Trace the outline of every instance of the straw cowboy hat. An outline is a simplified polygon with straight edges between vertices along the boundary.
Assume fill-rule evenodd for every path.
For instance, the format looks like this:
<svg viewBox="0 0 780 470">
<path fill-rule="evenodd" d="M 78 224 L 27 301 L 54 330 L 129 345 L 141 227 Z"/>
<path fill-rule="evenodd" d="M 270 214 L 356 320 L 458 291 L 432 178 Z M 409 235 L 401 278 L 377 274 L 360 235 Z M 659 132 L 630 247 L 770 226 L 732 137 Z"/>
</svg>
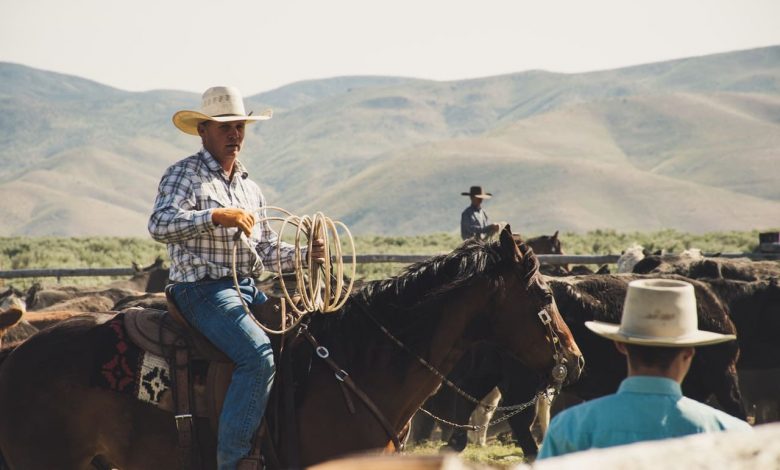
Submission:
<svg viewBox="0 0 780 470">
<path fill-rule="evenodd" d="M 471 186 L 469 192 L 462 192 L 461 194 L 463 195 L 476 197 L 482 199 L 488 199 L 492 197 L 491 193 L 484 192 L 481 186 Z"/>
<path fill-rule="evenodd" d="M 237 88 L 220 86 L 210 88 L 203 93 L 201 111 L 182 110 L 174 114 L 173 119 L 174 125 L 185 133 L 198 136 L 197 125 L 204 121 L 228 122 L 235 121 L 244 121 L 251 122 L 271 119 L 273 110 L 268 109 L 256 116 L 246 114 L 242 97 Z"/>
<path fill-rule="evenodd" d="M 702 331 L 697 328 L 697 310 L 694 289 L 690 283 L 676 280 L 658 279 L 642 279 L 629 282 L 620 325 L 596 321 L 586 321 L 585 326 L 598 335 L 619 342 L 638 345 L 676 347 L 698 346 L 718 343 L 736 339 L 735 335 Z"/>
</svg>

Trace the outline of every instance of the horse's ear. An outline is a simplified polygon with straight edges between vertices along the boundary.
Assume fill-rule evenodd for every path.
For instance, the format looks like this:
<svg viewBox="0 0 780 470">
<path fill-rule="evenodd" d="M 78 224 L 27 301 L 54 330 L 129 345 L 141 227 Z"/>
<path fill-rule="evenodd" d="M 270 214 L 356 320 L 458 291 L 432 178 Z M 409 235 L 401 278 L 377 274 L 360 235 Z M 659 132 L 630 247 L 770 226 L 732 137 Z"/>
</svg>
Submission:
<svg viewBox="0 0 780 470">
<path fill-rule="evenodd" d="M 558 236 L 559 232 L 557 229 L 554 234 L 553 234 L 551 238 L 554 239 L 556 239 Z"/>
<path fill-rule="evenodd" d="M 19 308 L 14 307 L 0 313 L 0 329 L 4 329 L 9 328 L 19 322 L 24 314 L 23 310 Z"/>
<path fill-rule="evenodd" d="M 500 234 L 499 240 L 503 258 L 507 260 L 518 261 L 523 257 L 517 246 L 517 244 L 511 230 L 511 228 L 508 223 L 503 229 Z"/>
</svg>

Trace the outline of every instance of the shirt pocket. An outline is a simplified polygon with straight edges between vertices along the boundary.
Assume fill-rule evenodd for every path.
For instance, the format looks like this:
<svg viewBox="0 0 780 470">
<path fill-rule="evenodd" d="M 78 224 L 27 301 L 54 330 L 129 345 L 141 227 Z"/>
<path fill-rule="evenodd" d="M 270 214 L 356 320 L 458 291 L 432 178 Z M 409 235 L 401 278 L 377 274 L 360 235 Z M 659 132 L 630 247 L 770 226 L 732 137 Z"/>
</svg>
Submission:
<svg viewBox="0 0 780 470">
<path fill-rule="evenodd" d="M 226 196 L 222 194 L 224 192 L 211 183 L 203 183 L 195 191 L 197 207 L 198 210 L 204 210 L 228 207 L 232 207 L 232 205 Z"/>
</svg>

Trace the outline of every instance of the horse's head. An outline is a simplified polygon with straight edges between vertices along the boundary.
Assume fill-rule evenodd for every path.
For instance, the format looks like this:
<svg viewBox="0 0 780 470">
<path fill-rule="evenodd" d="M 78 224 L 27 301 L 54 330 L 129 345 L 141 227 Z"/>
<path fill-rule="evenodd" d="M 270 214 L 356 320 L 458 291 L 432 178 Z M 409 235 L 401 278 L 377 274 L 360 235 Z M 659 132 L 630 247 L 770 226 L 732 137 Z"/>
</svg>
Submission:
<svg viewBox="0 0 780 470">
<path fill-rule="evenodd" d="M 500 267 L 501 282 L 490 312 L 495 335 L 500 344 L 527 366 L 535 371 L 547 373 L 554 381 L 572 383 L 578 379 L 584 364 L 584 359 L 568 327 L 560 315 L 551 291 L 539 272 L 539 264 L 532 250 L 523 242 L 514 238 L 508 226 L 501 233 L 496 247 L 501 256 Z"/>
<path fill-rule="evenodd" d="M 524 242 L 533 250 L 535 254 L 557 254 L 559 255 L 564 254 L 561 242 L 558 237 L 559 231 L 557 231 L 552 235 L 543 235 L 529 239 Z M 515 241 L 518 241 L 517 237 Z"/>
</svg>

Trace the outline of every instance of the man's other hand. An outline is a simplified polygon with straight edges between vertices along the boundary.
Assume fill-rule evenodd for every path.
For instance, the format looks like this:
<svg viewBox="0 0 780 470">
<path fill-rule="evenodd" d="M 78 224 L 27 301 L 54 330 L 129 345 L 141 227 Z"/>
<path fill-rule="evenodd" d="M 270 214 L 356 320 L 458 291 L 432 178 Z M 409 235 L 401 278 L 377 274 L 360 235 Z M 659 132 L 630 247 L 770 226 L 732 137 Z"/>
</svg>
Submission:
<svg viewBox="0 0 780 470">
<path fill-rule="evenodd" d="M 318 238 L 313 240 L 311 254 L 313 261 L 319 264 L 323 264 L 325 261 L 325 255 L 326 257 L 324 239 Z"/>
<path fill-rule="evenodd" d="M 253 214 L 242 209 L 236 208 L 217 208 L 212 211 L 212 220 L 214 224 L 226 227 L 237 227 L 241 230 L 249 237 L 255 224 L 255 218 Z"/>
<path fill-rule="evenodd" d="M 492 234 L 496 233 L 499 231 L 500 225 L 496 223 L 489 225 L 490 229 L 489 233 Z"/>
</svg>

